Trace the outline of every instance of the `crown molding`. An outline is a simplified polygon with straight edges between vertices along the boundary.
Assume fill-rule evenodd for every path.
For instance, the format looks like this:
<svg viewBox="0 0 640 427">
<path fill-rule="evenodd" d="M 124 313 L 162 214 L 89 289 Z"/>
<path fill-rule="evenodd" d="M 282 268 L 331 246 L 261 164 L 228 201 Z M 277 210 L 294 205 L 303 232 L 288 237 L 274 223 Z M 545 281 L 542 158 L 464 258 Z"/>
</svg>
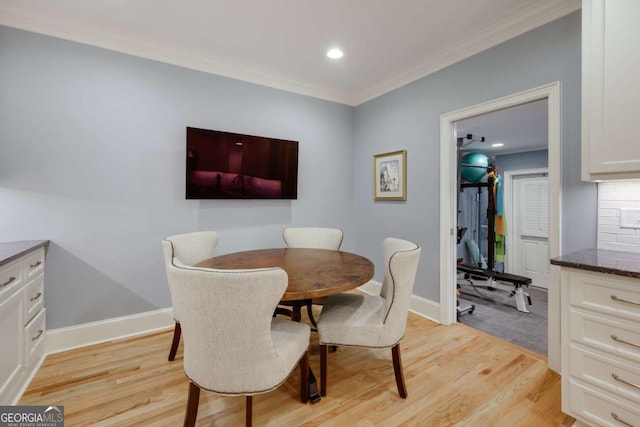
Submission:
<svg viewBox="0 0 640 427">
<path fill-rule="evenodd" d="M 464 33 L 455 40 L 431 51 L 426 52 L 410 69 L 391 77 L 379 84 L 357 93 L 347 93 L 320 86 L 249 63 L 220 55 L 179 46 L 131 39 L 113 32 L 99 32 L 78 22 L 61 22 L 52 20 L 41 11 L 30 7 L 26 2 L 0 2 L 0 25 L 16 28 L 136 56 L 178 66 L 325 100 L 352 106 L 356 106 L 403 86 L 505 41 L 580 9 L 582 0 L 540 0 L 534 4 L 519 8 L 499 16 L 478 31 Z"/>
<path fill-rule="evenodd" d="M 354 97 L 354 105 L 359 105 L 417 80 L 497 45 L 564 16 L 581 9 L 581 0 L 569 0 L 561 3 L 556 0 L 547 1 L 543 0 L 531 6 L 517 8 L 506 14 L 501 15 L 485 25 L 481 30 L 462 33 L 460 37 L 434 50 L 425 53 L 410 69 L 395 76 L 373 87 L 366 89 Z"/>
<path fill-rule="evenodd" d="M 115 33 L 100 32 L 76 22 L 61 22 L 52 20 L 38 10 L 32 10 L 18 2 L 0 4 L 0 25 L 11 27 L 131 55 L 234 79 L 343 104 L 352 105 L 353 98 L 341 92 L 322 87 L 266 69 L 258 65 L 240 61 L 236 59 L 193 49 L 186 49 L 182 46 L 174 46 L 124 37 Z"/>
</svg>

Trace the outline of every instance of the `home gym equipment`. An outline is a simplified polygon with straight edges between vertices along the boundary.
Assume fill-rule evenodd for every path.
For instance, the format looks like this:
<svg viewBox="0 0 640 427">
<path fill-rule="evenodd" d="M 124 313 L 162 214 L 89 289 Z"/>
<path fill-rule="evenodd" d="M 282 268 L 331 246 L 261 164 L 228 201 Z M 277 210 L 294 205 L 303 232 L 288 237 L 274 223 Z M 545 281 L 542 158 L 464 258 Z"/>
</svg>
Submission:
<svg viewBox="0 0 640 427">
<path fill-rule="evenodd" d="M 461 177 L 466 181 L 476 183 L 481 181 L 486 178 L 488 171 L 490 170 L 489 165 L 489 158 L 485 154 L 477 152 L 471 152 L 466 154 L 462 157 L 461 170 Z"/>
<path fill-rule="evenodd" d="M 466 188 L 473 188 L 477 189 L 476 202 L 476 231 L 471 240 L 464 241 L 467 249 L 472 257 L 474 265 L 465 265 L 460 259 L 457 265 L 457 272 L 463 276 L 466 284 L 470 285 L 481 298 L 492 301 L 496 301 L 480 290 L 493 291 L 499 290 L 509 292 L 509 297 L 515 297 L 517 310 L 526 313 L 530 312 L 527 308 L 527 304 L 532 305 L 531 297 L 523 290 L 523 286 L 528 286 L 533 281 L 527 277 L 495 271 L 496 236 L 495 232 L 496 202 L 495 188 L 497 177 L 497 170 L 494 159 L 478 152 L 473 152 L 462 155 L 461 151 L 464 146 L 465 138 L 458 138 L 458 209 L 460 209 L 460 195 Z M 487 260 L 482 256 L 477 244 L 481 241 L 481 193 L 487 188 L 487 234 Z M 473 313 L 473 306 L 462 308 L 458 305 L 458 315 L 466 311 Z M 472 139 L 472 135 L 467 135 L 467 139 Z M 486 283 L 481 285 L 475 281 L 479 281 Z"/>
</svg>

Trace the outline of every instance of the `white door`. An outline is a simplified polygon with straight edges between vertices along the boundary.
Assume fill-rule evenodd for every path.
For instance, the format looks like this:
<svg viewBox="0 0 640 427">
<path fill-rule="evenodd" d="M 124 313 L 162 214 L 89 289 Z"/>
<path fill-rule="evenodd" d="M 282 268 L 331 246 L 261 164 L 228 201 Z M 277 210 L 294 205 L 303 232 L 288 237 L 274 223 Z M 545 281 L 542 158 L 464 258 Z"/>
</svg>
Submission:
<svg viewBox="0 0 640 427">
<path fill-rule="evenodd" d="M 531 278 L 533 286 L 548 288 L 549 262 L 548 230 L 549 226 L 549 184 L 547 174 L 514 176 L 512 197 L 513 207 L 514 235 L 511 241 L 514 246 L 511 251 L 507 250 L 512 258 L 510 265 L 510 273 Z"/>
</svg>

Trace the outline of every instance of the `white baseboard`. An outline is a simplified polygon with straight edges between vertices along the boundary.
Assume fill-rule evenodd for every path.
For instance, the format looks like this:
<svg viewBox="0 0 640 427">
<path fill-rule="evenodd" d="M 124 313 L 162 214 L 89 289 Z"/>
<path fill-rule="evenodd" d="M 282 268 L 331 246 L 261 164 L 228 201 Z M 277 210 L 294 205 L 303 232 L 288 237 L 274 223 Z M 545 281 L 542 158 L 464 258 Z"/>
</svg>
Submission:
<svg viewBox="0 0 640 427">
<path fill-rule="evenodd" d="M 440 304 L 428 299 L 418 296 L 414 294 L 411 298 L 410 311 L 435 322 L 440 324 Z"/>
<path fill-rule="evenodd" d="M 46 354 L 50 354 L 73 349 L 104 342 L 171 328 L 175 325 L 171 307 L 148 312 L 126 316 L 62 328 L 46 331 Z"/>
<path fill-rule="evenodd" d="M 410 307 L 410 311 L 416 314 L 438 323 L 440 323 L 440 304 L 414 294 L 411 296 Z M 379 295 L 382 285 L 380 282 L 374 281 L 370 281 L 358 288 L 358 289 L 364 292 L 375 295 Z"/>
<path fill-rule="evenodd" d="M 69 327 L 50 330 L 46 332 L 46 354 L 50 354 L 114 340 L 172 328 L 174 324 L 171 307 L 158 310 L 94 322 Z M 412 294 L 410 305 L 410 310 L 419 315 L 439 323 L 440 315 L 440 304 Z M 380 294 L 381 282 L 371 281 L 358 288 L 368 294 Z"/>
</svg>

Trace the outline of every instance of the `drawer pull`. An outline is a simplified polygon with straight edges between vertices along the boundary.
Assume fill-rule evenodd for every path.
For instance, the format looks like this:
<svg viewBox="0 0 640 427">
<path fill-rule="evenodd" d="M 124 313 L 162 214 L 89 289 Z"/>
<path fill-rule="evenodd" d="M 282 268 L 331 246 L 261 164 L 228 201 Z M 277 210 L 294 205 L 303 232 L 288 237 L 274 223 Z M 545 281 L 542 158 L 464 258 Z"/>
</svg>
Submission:
<svg viewBox="0 0 640 427">
<path fill-rule="evenodd" d="M 38 261 L 33 264 L 30 264 L 30 268 L 34 268 L 42 264 L 42 261 Z"/>
<path fill-rule="evenodd" d="M 623 340 L 617 337 L 616 335 L 612 334 L 611 337 L 612 340 L 629 345 L 635 347 L 640 348 L 640 345 Z"/>
<path fill-rule="evenodd" d="M 17 277 L 11 276 L 7 281 L 1 284 L 0 283 L 0 288 L 4 287 L 8 285 L 17 279 L 15 278 Z"/>
<path fill-rule="evenodd" d="M 617 374 L 613 373 L 611 375 L 613 379 L 624 384 L 637 389 L 640 390 L 640 385 L 634 384 L 625 380 L 621 379 Z"/>
<path fill-rule="evenodd" d="M 635 427 L 634 425 L 623 420 L 614 412 L 611 412 L 611 417 L 615 420 L 627 426 L 631 427 Z"/>
<path fill-rule="evenodd" d="M 42 292 L 38 292 L 35 296 L 30 298 L 29 300 L 32 301 L 34 301 L 38 299 L 42 296 Z"/>
<path fill-rule="evenodd" d="M 640 306 L 640 302 L 628 300 L 620 298 L 615 295 L 611 295 L 612 296 L 610 298 L 614 301 L 626 303 Z"/>
<path fill-rule="evenodd" d="M 37 340 L 43 333 L 44 332 L 41 328 L 36 335 L 32 338 L 30 339 L 33 341 Z"/>
</svg>

